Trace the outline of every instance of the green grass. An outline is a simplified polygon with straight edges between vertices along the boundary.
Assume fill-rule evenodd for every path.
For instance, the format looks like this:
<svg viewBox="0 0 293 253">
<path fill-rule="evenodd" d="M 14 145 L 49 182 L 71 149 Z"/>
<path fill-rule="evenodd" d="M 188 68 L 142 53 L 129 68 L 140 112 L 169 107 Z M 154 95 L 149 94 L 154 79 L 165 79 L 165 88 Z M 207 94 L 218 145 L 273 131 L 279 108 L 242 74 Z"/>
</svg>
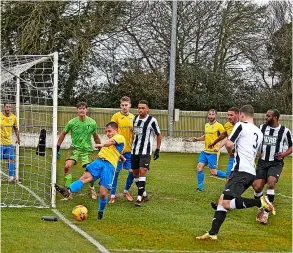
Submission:
<svg viewBox="0 0 293 253">
<path fill-rule="evenodd" d="M 143 252 L 147 249 L 163 252 L 169 250 L 194 251 L 261 252 L 292 252 L 292 200 L 278 195 L 275 198 L 277 216 L 270 216 L 268 225 L 264 226 L 255 222 L 256 208 L 229 211 L 218 237 L 218 241 L 196 241 L 195 236 L 200 235 L 210 228 L 214 212 L 210 205 L 211 201 L 217 200 L 224 186 L 224 181 L 210 177 L 208 170 L 205 170 L 205 191 L 200 193 L 193 192 L 196 187 L 196 177 L 195 168 L 198 155 L 190 154 L 162 153 L 160 159 L 151 163 L 151 168 L 147 176 L 147 190 L 150 196 L 150 201 L 139 208 L 128 202 L 120 194 L 115 205 L 107 204 L 104 220 L 100 222 L 96 222 L 97 202 L 89 198 L 87 184 L 82 192 L 75 194 L 74 199 L 66 202 L 60 200 L 60 195 L 57 199 L 57 208 L 63 215 L 97 240 L 110 251 L 121 252 L 126 249 L 134 253 L 136 248 Z M 24 209 L 2 208 L 2 252 L 96 252 L 95 247 L 61 221 L 55 222 L 46 222 L 41 220 L 41 215 L 54 215 L 50 209 L 23 208 Z M 292 194 L 292 157 L 285 159 L 285 166 L 275 192 L 290 197 Z M 84 204 L 89 209 L 89 217 L 87 221 L 79 223 L 72 219 L 71 210 L 77 204 Z M 63 160 L 59 160 L 58 165 L 58 182 L 63 184 Z M 122 192 L 127 173 L 122 171 L 118 187 L 118 192 Z M 219 164 L 219 168 L 226 168 L 227 156 L 222 154 Z M 74 169 L 74 178 L 78 178 L 82 171 L 79 164 Z M 249 188 L 243 196 L 252 197 L 254 192 Z M 131 190 L 132 195 L 136 195 L 136 188 L 134 185 Z"/>
</svg>

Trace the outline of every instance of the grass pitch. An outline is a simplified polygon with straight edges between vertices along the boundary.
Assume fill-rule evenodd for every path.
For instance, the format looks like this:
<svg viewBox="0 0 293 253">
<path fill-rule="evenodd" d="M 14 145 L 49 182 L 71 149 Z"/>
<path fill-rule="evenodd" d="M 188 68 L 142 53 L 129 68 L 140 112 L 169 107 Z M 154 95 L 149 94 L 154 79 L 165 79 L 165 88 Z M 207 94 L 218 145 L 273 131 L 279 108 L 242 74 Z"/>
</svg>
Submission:
<svg viewBox="0 0 293 253">
<path fill-rule="evenodd" d="M 150 201 L 139 208 L 125 199 L 122 194 L 127 172 L 123 170 L 119 178 L 117 203 L 106 206 L 103 222 L 96 222 L 97 202 L 89 198 L 89 186 L 85 185 L 83 191 L 75 194 L 73 199 L 65 202 L 60 200 L 61 196 L 57 196 L 57 209 L 67 218 L 98 241 L 111 252 L 224 252 L 292 252 L 292 158 L 285 158 L 285 166 L 276 189 L 275 203 L 277 215 L 269 218 L 268 226 L 259 224 L 255 221 L 256 207 L 243 210 L 234 210 L 228 213 L 225 221 L 220 231 L 217 241 L 198 241 L 194 238 L 210 229 L 214 211 L 210 206 L 210 202 L 217 200 L 223 189 L 224 181 L 209 176 L 208 168 L 205 172 L 205 192 L 194 192 L 196 185 L 196 174 L 195 170 L 198 156 L 193 154 L 162 153 L 159 159 L 151 162 L 151 168 L 147 176 L 147 190 L 150 196 Z M 46 222 L 41 220 L 42 215 L 55 215 L 50 209 L 24 208 L 20 209 L 10 208 L 1 208 L 2 218 L 2 247 L 1 252 L 91 252 L 97 252 L 97 248 L 62 222 Z M 85 205 L 89 211 L 89 217 L 87 221 L 81 222 L 74 221 L 71 214 L 72 207 L 79 204 Z M 63 184 L 63 166 L 66 151 L 62 153 L 62 158 L 58 162 L 57 180 L 58 184 Z M 227 155 L 220 155 L 219 168 L 225 170 L 228 159 Z M 73 173 L 74 179 L 79 178 L 83 171 L 78 163 L 74 168 Z M 253 197 L 253 192 L 250 187 L 243 196 Z M 135 184 L 131 187 L 131 192 L 135 197 L 137 193 Z"/>
</svg>

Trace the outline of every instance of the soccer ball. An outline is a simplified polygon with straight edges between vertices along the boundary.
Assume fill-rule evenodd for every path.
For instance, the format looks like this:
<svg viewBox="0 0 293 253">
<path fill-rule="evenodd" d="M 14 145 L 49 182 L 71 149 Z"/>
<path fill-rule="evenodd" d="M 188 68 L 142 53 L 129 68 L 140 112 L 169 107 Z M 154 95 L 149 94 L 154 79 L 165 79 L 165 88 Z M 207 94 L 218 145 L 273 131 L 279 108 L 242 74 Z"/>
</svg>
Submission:
<svg viewBox="0 0 293 253">
<path fill-rule="evenodd" d="M 83 221 L 87 219 L 88 217 L 88 210 L 85 206 L 81 205 L 78 205 L 74 207 L 72 211 L 73 217 L 75 220 L 79 221 Z"/>
</svg>

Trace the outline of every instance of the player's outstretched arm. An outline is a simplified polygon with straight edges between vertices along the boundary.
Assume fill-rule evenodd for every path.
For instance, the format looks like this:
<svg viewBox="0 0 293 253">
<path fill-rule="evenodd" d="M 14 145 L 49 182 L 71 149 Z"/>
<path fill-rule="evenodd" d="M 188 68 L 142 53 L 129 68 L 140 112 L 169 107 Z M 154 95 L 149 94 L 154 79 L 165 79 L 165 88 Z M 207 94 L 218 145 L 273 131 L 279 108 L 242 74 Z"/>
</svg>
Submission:
<svg viewBox="0 0 293 253">
<path fill-rule="evenodd" d="M 224 133 L 221 133 L 219 137 L 214 141 L 210 144 L 208 146 L 209 148 L 213 148 L 217 143 L 223 140 L 227 137 L 228 137 L 228 136 L 227 132 L 222 132 Z M 224 145 L 225 144 L 221 145 L 224 146 Z"/>
<path fill-rule="evenodd" d="M 101 142 L 99 135 L 96 133 L 94 134 L 93 135 L 93 136 L 95 144 L 100 144 Z"/>
<path fill-rule="evenodd" d="M 234 143 L 230 140 L 228 139 L 225 143 L 226 148 L 229 154 L 233 154 L 234 150 Z"/>
<path fill-rule="evenodd" d="M 95 147 L 96 148 L 100 149 L 98 148 L 108 147 L 112 145 L 115 145 L 116 143 L 116 141 L 112 139 L 108 140 L 104 143 L 103 144 L 99 143 L 101 144 L 96 144 Z"/>
</svg>

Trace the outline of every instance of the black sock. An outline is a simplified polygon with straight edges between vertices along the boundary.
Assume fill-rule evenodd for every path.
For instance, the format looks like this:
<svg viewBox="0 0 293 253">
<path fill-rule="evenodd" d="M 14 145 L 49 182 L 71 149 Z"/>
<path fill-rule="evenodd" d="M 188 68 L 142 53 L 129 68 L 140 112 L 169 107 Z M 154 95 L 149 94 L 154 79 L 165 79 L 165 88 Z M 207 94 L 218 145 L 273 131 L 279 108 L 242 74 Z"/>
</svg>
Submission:
<svg viewBox="0 0 293 253">
<path fill-rule="evenodd" d="M 219 231 L 221 226 L 224 221 L 226 217 L 226 213 L 228 212 L 225 211 L 216 211 L 214 217 L 214 218 L 212 222 L 212 227 L 210 231 L 209 232 L 210 235 L 214 235 L 218 234 Z"/>
<path fill-rule="evenodd" d="M 138 196 L 143 196 L 143 192 L 145 191 L 145 186 L 146 182 L 144 181 L 139 181 L 138 184 Z"/>
<path fill-rule="evenodd" d="M 274 199 L 274 196 L 276 195 L 267 194 L 267 196 L 270 202 L 273 203 Z"/>
<path fill-rule="evenodd" d="M 139 181 L 135 181 L 135 183 L 137 187 L 138 189 L 139 187 Z"/>
<path fill-rule="evenodd" d="M 240 209 L 253 207 L 254 206 L 261 207 L 261 203 L 260 199 L 252 199 L 240 197 L 236 197 L 235 200 L 236 209 Z"/>
</svg>

